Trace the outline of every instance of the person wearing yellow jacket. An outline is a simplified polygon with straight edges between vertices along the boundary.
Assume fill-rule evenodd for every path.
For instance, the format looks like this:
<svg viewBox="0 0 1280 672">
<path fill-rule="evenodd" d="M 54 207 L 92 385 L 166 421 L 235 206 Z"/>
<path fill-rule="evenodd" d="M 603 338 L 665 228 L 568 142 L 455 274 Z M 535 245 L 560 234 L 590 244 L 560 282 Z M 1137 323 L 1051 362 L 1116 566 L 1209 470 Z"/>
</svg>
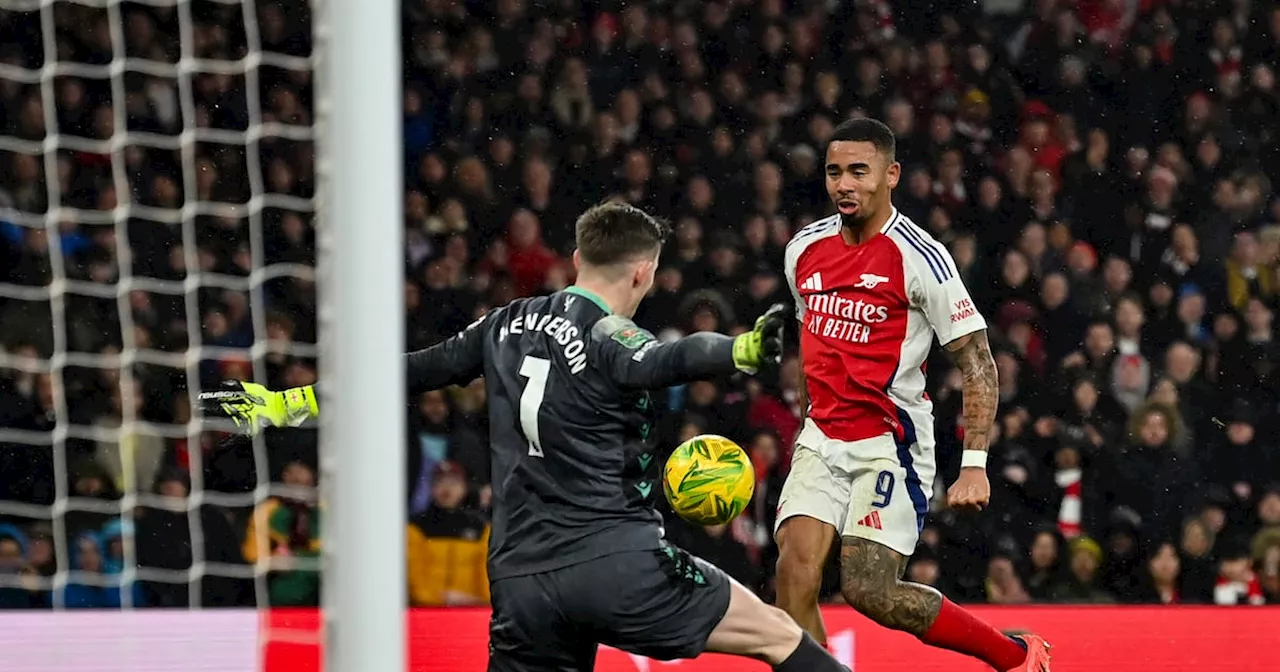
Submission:
<svg viewBox="0 0 1280 672">
<path fill-rule="evenodd" d="M 1251 232 L 1241 232 L 1236 235 L 1234 248 L 1231 257 L 1226 263 L 1226 284 L 1228 301 L 1236 310 L 1244 311 L 1251 297 L 1257 297 L 1269 302 L 1280 290 L 1280 287 L 1274 287 L 1275 274 L 1261 254 L 1261 249 L 1257 235 Z"/>
<path fill-rule="evenodd" d="M 433 472 L 432 501 L 426 510 L 410 522 L 407 533 L 408 589 L 411 604 L 415 606 L 443 606 L 488 605 L 490 597 L 486 564 L 490 527 L 479 512 L 465 507 L 468 491 L 467 481 L 462 469 L 454 462 L 446 461 L 439 464 Z"/>
</svg>

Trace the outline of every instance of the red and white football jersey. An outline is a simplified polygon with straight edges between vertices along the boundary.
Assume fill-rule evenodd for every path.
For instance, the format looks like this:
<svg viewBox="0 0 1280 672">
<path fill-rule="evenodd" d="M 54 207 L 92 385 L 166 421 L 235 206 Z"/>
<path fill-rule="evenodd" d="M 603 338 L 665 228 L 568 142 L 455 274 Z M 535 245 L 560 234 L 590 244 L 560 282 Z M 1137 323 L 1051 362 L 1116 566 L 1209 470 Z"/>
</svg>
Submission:
<svg viewBox="0 0 1280 672">
<path fill-rule="evenodd" d="M 933 448 L 932 405 L 926 394 L 924 366 L 935 336 L 944 344 L 986 327 L 957 271 L 949 250 L 895 209 L 880 233 L 860 245 L 847 245 L 842 237 L 839 215 L 820 220 L 800 230 L 785 249 L 785 274 L 796 299 L 804 370 L 810 406 L 809 417 L 830 440 L 854 442 L 891 433 L 899 444 Z"/>
</svg>

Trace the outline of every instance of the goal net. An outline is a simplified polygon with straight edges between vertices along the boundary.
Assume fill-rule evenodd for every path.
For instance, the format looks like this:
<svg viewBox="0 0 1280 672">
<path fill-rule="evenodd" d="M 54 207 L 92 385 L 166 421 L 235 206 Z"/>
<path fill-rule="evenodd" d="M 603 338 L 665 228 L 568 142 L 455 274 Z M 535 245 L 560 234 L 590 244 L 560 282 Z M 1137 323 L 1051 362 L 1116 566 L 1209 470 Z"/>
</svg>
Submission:
<svg viewBox="0 0 1280 672">
<path fill-rule="evenodd" d="M 192 415 L 194 394 L 224 379 L 253 379 L 278 390 L 316 379 L 315 202 L 312 29 L 309 3 L 244 0 L 0 0 L 0 431 L 0 607 L 52 608 L 48 613 L 23 612 L 25 627 L 0 627 L 0 667 L 29 670 L 256 669 L 273 643 L 316 648 L 316 617 L 293 630 L 265 617 L 250 636 L 258 651 L 228 642 L 245 635 L 245 625 L 215 614 L 196 631 L 146 607 L 318 606 L 320 510 L 315 489 L 318 466 L 315 429 L 277 430 L 251 441 L 224 442 L 230 427 Z M 60 616 L 73 607 L 113 608 L 68 645 Z"/>
</svg>

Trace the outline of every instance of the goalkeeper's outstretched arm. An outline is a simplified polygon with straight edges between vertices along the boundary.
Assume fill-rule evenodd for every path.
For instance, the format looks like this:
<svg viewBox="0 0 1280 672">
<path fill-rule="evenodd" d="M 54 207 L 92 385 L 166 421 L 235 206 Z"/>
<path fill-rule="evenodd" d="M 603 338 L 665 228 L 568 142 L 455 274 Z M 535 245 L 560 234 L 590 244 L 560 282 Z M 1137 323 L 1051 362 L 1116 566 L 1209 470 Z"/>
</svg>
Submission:
<svg viewBox="0 0 1280 672">
<path fill-rule="evenodd" d="M 484 335 L 486 331 L 486 317 L 481 318 L 458 334 L 438 344 L 405 355 L 407 393 L 411 396 L 424 392 L 452 385 L 465 385 L 484 374 Z"/>
<path fill-rule="evenodd" d="M 698 380 L 730 375 L 738 370 L 753 375 L 761 369 L 774 367 L 779 363 L 782 349 L 782 333 L 786 310 L 783 305 L 773 307 L 758 319 L 752 330 L 734 337 L 713 333 L 696 333 L 669 343 L 663 343 L 625 317 L 614 315 L 600 320 L 593 328 L 593 343 L 603 366 L 618 385 L 643 389 L 656 389 Z"/>
<path fill-rule="evenodd" d="M 199 404 L 205 415 L 226 417 L 251 435 L 266 427 L 298 426 L 319 414 L 322 400 L 312 385 L 275 392 L 258 383 L 229 381 L 218 390 L 200 393 Z M 406 385 L 409 396 L 455 384 L 466 384 L 483 374 L 483 339 L 485 318 L 481 318 L 460 333 L 434 346 L 405 355 Z"/>
<path fill-rule="evenodd" d="M 785 307 L 775 306 L 757 321 L 753 330 L 732 338 L 716 334 L 695 334 L 665 345 L 624 317 L 607 317 L 595 326 L 593 342 L 599 344 L 603 364 L 619 385 L 641 388 L 659 388 L 696 379 L 727 375 L 736 370 L 754 374 L 761 368 L 776 366 L 781 356 Z M 200 393 L 200 407 L 206 415 L 227 417 L 251 435 L 266 427 L 298 426 L 320 413 L 321 401 L 312 385 L 276 392 L 256 383 L 231 381 L 216 391 Z M 442 387 L 466 384 L 483 374 L 486 321 L 483 317 L 462 332 L 437 345 L 405 355 L 407 393 L 411 396 Z"/>
</svg>

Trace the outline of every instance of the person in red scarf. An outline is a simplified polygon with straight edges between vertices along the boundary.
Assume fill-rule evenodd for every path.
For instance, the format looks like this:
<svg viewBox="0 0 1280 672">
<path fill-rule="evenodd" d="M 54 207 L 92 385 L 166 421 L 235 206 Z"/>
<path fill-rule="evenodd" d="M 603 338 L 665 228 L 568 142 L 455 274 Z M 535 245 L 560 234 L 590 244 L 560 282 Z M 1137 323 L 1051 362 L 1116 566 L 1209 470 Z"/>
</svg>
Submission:
<svg viewBox="0 0 1280 672">
<path fill-rule="evenodd" d="M 556 254 L 546 246 L 542 239 L 540 224 L 536 216 L 530 211 L 522 209 L 516 211 L 509 222 L 507 239 L 508 245 L 507 270 L 514 284 L 518 296 L 522 297 L 531 296 L 540 290 L 545 283 L 549 270 L 561 261 Z"/>
<path fill-rule="evenodd" d="M 1265 605 L 1265 598 L 1260 581 L 1252 566 L 1247 543 L 1244 539 L 1229 539 L 1219 544 L 1216 550 L 1219 560 L 1219 572 L 1213 592 L 1214 603 L 1222 606 L 1247 605 Z"/>
<path fill-rule="evenodd" d="M 1083 473 L 1080 453 L 1075 447 L 1063 446 L 1056 451 L 1054 458 L 1055 465 L 1054 480 L 1060 498 L 1057 513 L 1057 529 L 1066 540 L 1073 540 L 1083 535 L 1083 510 L 1084 506 L 1083 487 Z"/>
</svg>

